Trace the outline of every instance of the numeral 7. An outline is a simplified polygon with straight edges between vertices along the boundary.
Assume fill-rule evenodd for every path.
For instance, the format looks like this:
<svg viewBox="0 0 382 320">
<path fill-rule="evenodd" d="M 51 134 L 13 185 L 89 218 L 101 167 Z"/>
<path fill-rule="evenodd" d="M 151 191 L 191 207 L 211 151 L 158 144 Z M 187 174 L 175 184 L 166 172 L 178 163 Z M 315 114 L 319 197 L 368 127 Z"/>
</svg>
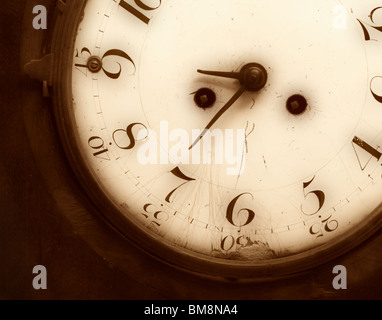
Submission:
<svg viewBox="0 0 382 320">
<path fill-rule="evenodd" d="M 173 202 L 172 201 L 171 198 L 176 191 L 180 188 L 187 183 L 191 181 L 194 181 L 195 179 L 189 177 L 184 174 L 179 168 L 180 167 L 177 167 L 171 171 L 172 174 L 181 179 L 185 181 L 185 182 L 180 185 L 176 188 L 171 191 L 165 198 L 165 200 L 169 203 Z"/>
</svg>

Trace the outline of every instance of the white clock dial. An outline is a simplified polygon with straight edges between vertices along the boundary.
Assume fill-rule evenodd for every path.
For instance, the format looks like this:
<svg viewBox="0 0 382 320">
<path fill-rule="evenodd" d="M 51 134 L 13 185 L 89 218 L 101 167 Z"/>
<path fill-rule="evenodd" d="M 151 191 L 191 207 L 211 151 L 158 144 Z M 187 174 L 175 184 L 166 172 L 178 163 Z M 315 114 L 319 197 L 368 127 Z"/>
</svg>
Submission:
<svg viewBox="0 0 382 320">
<path fill-rule="evenodd" d="M 89 0 L 83 3 L 83 18 L 79 21 L 70 58 L 72 64 L 69 72 L 72 103 L 64 110 L 71 122 L 63 125 L 74 139 L 68 144 L 74 146 L 74 159 L 84 173 L 86 188 L 96 191 L 114 210 L 99 210 L 128 237 L 149 250 L 155 251 L 153 243 L 160 243 L 171 252 L 214 264 L 239 267 L 281 264 L 336 245 L 360 232 L 379 216 L 382 190 L 382 68 L 379 57 L 382 43 L 382 8 L 377 1 L 274 1 L 252 0 L 245 1 L 179 0 Z M 125 231 L 124 224 L 137 231 L 137 236 Z"/>
</svg>

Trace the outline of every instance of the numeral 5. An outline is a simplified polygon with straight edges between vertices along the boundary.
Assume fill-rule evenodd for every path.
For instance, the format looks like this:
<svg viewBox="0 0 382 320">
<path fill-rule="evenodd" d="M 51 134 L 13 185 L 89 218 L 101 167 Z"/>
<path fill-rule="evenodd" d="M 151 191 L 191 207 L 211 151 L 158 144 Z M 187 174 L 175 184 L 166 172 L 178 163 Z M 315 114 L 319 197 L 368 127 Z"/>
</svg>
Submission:
<svg viewBox="0 0 382 320">
<path fill-rule="evenodd" d="M 311 216 L 319 212 L 323 206 L 325 201 L 325 196 L 324 192 L 320 190 L 316 190 L 308 192 L 305 190 L 308 188 L 315 178 L 315 176 L 314 175 L 313 179 L 308 182 L 304 182 L 303 185 L 303 190 L 304 198 L 306 201 L 309 197 L 314 196 L 318 201 L 318 207 L 315 211 L 309 212 L 305 209 L 304 208 L 304 204 L 301 205 L 301 209 L 302 213 L 308 216 Z M 309 206 L 309 210 L 313 210 L 311 206 Z"/>
</svg>

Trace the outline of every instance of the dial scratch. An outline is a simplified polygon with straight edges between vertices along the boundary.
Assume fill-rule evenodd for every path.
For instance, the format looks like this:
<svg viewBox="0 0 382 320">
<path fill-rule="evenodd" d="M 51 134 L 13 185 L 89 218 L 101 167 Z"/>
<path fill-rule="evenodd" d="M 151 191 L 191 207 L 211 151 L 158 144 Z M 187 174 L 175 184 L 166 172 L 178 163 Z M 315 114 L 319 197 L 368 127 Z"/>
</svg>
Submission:
<svg viewBox="0 0 382 320">
<path fill-rule="evenodd" d="M 252 129 L 247 133 L 249 125 L 249 123 L 247 120 L 245 131 L 245 141 L 246 153 L 250 152 L 249 151 L 248 146 L 248 137 L 254 132 L 255 128 L 255 123 L 252 124 Z"/>
<path fill-rule="evenodd" d="M 240 168 L 238 176 L 236 180 L 236 183 L 235 188 L 236 188 L 239 182 L 239 180 L 241 176 L 240 172 L 242 171 L 244 160 L 245 162 L 245 155 L 249 153 L 248 142 L 248 137 L 254 132 L 255 128 L 255 123 L 252 123 L 252 127 L 250 131 L 248 132 L 249 125 L 249 121 L 247 121 L 245 131 L 245 149 L 243 149 L 240 165 Z"/>
<path fill-rule="evenodd" d="M 263 157 L 263 161 L 266 169 L 268 169 L 267 162 L 264 155 L 261 157 Z"/>
</svg>

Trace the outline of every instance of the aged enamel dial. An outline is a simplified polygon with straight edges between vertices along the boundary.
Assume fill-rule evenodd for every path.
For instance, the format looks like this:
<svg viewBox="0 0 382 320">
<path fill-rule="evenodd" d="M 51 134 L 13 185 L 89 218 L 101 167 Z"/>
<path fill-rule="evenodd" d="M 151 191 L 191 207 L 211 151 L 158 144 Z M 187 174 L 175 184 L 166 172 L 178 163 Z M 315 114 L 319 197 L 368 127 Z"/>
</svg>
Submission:
<svg viewBox="0 0 382 320">
<path fill-rule="evenodd" d="M 382 7 L 380 1 L 342 0 L 294 0 L 288 1 L 238 0 L 89 0 L 85 1 L 67 1 L 62 22 L 57 28 L 60 35 L 54 60 L 56 75 L 54 87 L 58 123 L 66 150 L 80 181 L 100 214 L 125 237 L 157 257 L 182 268 L 207 274 L 243 277 L 292 273 L 339 254 L 370 234 L 380 225 L 382 192 L 382 68 L 380 56 L 382 48 Z"/>
</svg>

